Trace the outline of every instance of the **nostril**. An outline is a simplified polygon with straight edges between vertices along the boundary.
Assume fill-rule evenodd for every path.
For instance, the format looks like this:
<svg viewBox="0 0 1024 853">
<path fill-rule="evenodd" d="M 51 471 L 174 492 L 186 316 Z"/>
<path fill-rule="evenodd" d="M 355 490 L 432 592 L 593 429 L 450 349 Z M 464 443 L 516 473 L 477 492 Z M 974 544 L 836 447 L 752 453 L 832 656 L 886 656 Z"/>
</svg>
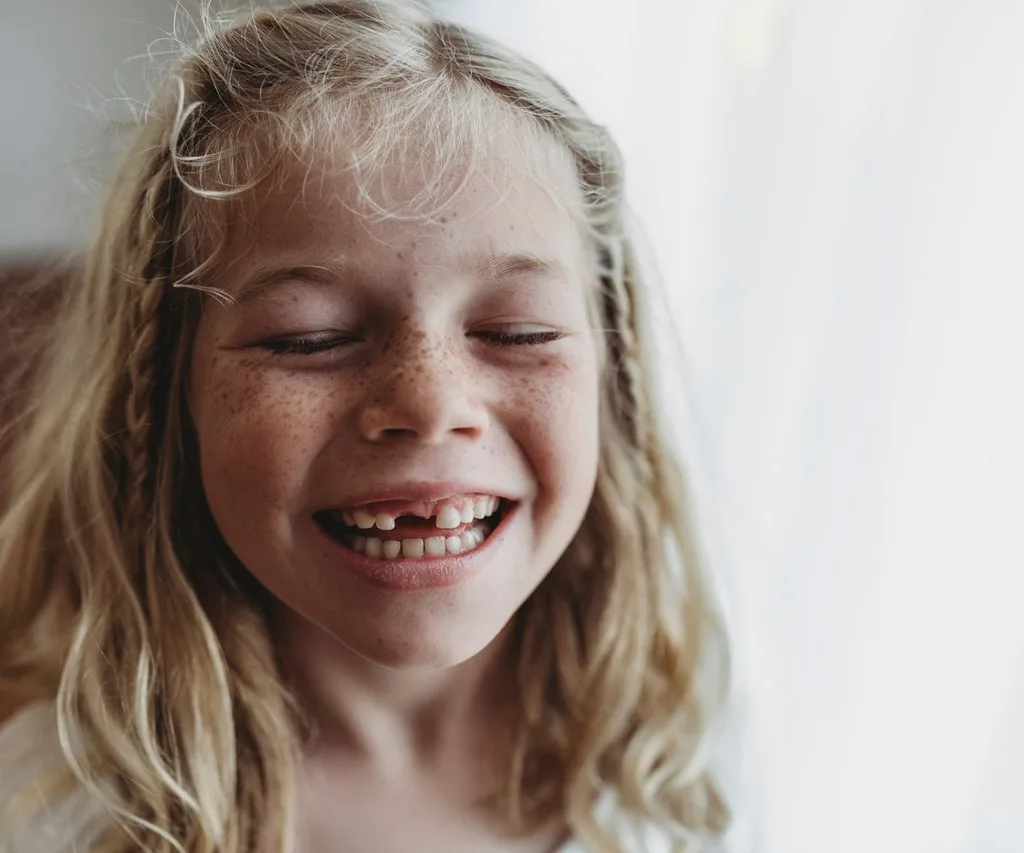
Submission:
<svg viewBox="0 0 1024 853">
<path fill-rule="evenodd" d="M 418 409 L 397 407 L 391 411 L 375 407 L 364 410 L 359 422 L 363 436 L 370 441 L 419 439 L 426 443 L 439 443 L 452 434 L 468 438 L 477 438 L 486 432 L 491 419 L 484 408 L 473 405 L 446 406 L 439 400 L 435 407 Z"/>
</svg>

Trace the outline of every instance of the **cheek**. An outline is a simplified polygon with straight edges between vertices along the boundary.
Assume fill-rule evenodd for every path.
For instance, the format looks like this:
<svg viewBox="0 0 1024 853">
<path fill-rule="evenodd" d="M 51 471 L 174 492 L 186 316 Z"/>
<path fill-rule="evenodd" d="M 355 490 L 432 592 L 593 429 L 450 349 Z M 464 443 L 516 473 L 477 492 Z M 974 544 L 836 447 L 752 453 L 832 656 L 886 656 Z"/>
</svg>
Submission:
<svg viewBox="0 0 1024 853">
<path fill-rule="evenodd" d="M 196 427 L 199 443 L 203 482 L 212 504 L 230 505 L 242 493 L 249 507 L 286 507 L 302 488 L 305 472 L 330 433 L 329 415 L 326 394 L 316 386 L 283 372 L 269 371 L 244 359 L 215 359 L 211 362 L 196 390 Z"/>
<path fill-rule="evenodd" d="M 543 490 L 551 500 L 588 500 L 597 468 L 598 426 L 598 372 L 596 360 L 584 351 L 567 358 L 550 358 L 532 374 L 508 385 L 508 408 L 516 420 L 511 435 L 526 453 Z"/>
</svg>

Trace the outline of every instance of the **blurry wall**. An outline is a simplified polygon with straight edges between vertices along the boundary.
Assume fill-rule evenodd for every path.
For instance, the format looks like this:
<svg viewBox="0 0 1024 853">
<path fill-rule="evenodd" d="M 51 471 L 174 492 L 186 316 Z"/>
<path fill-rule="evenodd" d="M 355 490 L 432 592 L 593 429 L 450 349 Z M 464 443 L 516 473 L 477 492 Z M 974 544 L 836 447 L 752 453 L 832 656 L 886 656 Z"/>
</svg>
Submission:
<svg viewBox="0 0 1024 853">
<path fill-rule="evenodd" d="M 117 144 L 116 123 L 128 115 L 125 103 L 113 100 L 118 94 L 139 99 L 145 91 L 142 61 L 129 59 L 144 55 L 149 46 L 172 28 L 174 3 L 161 0 L 0 0 L 0 85 L 3 91 L 0 127 L 0 260 L 55 252 L 81 241 L 89 232 L 91 216 L 99 202 L 101 182 L 109 170 Z"/>
</svg>

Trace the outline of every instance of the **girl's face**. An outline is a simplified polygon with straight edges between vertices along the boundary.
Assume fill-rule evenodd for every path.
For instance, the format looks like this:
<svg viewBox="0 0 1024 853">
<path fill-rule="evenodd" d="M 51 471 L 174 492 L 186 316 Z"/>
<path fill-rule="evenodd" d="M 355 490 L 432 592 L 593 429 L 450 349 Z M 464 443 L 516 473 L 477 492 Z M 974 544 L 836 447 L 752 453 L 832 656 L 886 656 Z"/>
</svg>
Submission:
<svg viewBox="0 0 1024 853">
<path fill-rule="evenodd" d="M 200 321 L 191 369 L 189 400 L 199 442 L 202 483 L 218 529 L 239 559 L 288 608 L 371 661 L 394 667 L 451 665 L 467 659 L 488 645 L 544 577 L 575 535 L 591 499 L 598 461 L 598 374 L 596 344 L 588 313 L 588 290 L 596 285 L 578 228 L 558 198 L 578 201 L 569 159 L 556 156 L 533 170 L 516 147 L 497 144 L 484 153 L 455 202 L 437 222 L 372 219 L 348 176 L 301 165 L 261 203 L 245 247 L 235 247 L 216 284 L 238 296 L 238 305 L 207 305 Z M 376 178 L 376 198 L 409 200 L 429 185 L 406 163 L 382 168 Z"/>
</svg>

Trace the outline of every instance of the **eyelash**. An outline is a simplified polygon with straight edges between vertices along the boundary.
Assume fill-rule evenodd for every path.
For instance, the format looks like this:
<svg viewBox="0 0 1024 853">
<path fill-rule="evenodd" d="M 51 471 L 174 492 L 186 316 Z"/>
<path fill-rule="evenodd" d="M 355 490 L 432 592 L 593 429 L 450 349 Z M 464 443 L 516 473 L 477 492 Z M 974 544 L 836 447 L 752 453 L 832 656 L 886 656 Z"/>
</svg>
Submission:
<svg viewBox="0 0 1024 853">
<path fill-rule="evenodd" d="M 282 356 L 291 354 L 310 355 L 329 350 L 335 347 L 354 340 L 350 338 L 336 337 L 312 336 L 305 338 L 268 341 L 258 345 L 275 356 Z"/>
<path fill-rule="evenodd" d="M 270 341 L 258 345 L 275 356 L 294 354 L 301 355 L 311 355 L 321 352 L 328 351 L 356 339 L 341 337 L 308 336 L 310 337 Z M 500 347 L 515 346 L 534 346 L 555 341 L 565 336 L 563 332 L 551 330 L 552 331 L 524 333 L 517 334 L 504 332 L 485 332 L 477 333 L 477 337 L 483 338 Z"/>
<path fill-rule="evenodd" d="M 549 331 L 525 333 L 518 334 L 494 331 L 477 333 L 477 337 L 482 337 L 499 346 L 510 346 L 523 345 L 532 346 L 552 342 L 564 337 L 564 333 L 559 331 L 551 330 Z"/>
</svg>

